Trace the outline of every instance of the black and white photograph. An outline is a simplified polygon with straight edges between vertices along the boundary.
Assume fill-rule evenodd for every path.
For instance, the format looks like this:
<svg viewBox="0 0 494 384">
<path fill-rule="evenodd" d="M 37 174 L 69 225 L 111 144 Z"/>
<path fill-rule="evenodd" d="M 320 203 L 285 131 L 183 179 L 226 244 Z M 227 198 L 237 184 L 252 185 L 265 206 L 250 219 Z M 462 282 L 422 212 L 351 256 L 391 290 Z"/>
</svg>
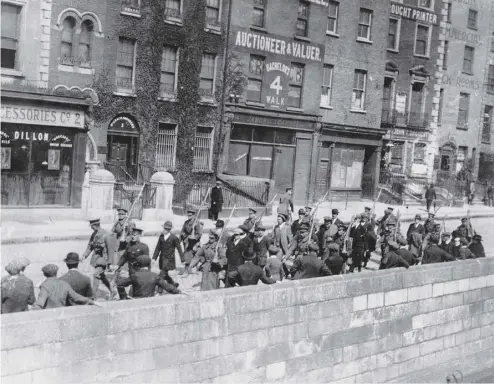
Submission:
<svg viewBox="0 0 494 384">
<path fill-rule="evenodd" d="M 0 380 L 2 384 L 133 383 L 294 383 L 494 383 L 494 0 L 0 0 L 1 30 L 0 52 L 1 246 Z"/>
</svg>

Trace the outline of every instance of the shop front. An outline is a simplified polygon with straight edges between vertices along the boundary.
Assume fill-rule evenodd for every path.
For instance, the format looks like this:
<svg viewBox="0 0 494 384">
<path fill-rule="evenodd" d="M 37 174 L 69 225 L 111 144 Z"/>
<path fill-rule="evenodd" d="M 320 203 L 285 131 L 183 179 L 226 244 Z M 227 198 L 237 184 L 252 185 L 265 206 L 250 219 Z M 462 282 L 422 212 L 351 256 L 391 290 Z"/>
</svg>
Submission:
<svg viewBox="0 0 494 384">
<path fill-rule="evenodd" d="M 234 115 L 230 127 L 228 144 L 225 148 L 227 162 L 225 173 L 234 176 L 242 176 L 246 179 L 254 178 L 260 180 L 273 182 L 273 194 L 284 194 L 287 188 L 294 187 L 294 201 L 305 201 L 307 197 L 311 164 L 311 154 L 314 140 L 313 136 L 316 126 L 316 121 L 291 119 L 238 113 Z"/>
<path fill-rule="evenodd" d="M 80 206 L 82 182 L 84 176 L 86 141 L 84 100 L 78 100 L 79 107 L 73 106 L 69 107 L 51 106 L 47 103 L 38 103 L 15 100 L 2 100 L 1 113 L 1 157 L 2 161 L 1 188 L 1 202 L 3 207 L 25 207 L 48 206 L 73 207 Z"/>
</svg>

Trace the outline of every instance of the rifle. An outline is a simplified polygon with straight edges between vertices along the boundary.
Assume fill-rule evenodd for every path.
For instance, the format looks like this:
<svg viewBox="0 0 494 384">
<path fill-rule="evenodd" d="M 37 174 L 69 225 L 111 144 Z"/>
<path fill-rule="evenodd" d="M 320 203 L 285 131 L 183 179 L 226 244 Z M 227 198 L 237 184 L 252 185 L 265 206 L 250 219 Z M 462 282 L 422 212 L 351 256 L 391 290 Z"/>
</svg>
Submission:
<svg viewBox="0 0 494 384">
<path fill-rule="evenodd" d="M 447 216 L 446 214 L 443 218 L 440 232 L 439 240 L 439 244 L 443 243 L 442 242 L 442 234 L 444 233 L 446 228 L 445 227 L 445 221 Z"/>
<path fill-rule="evenodd" d="M 277 194 L 276 194 L 271 201 L 267 204 L 259 217 L 255 222 L 253 226 L 250 230 L 251 233 L 255 231 L 255 227 L 261 222 L 263 216 L 266 212 L 268 208 L 269 205 L 274 201 L 277 196 Z"/>
<path fill-rule="evenodd" d="M 192 232 L 191 236 L 194 237 L 195 237 L 195 226 L 197 222 L 197 220 L 200 215 L 201 210 L 210 192 L 211 188 L 208 188 L 208 189 L 205 196 L 201 202 L 201 203 L 197 212 L 194 218 L 193 224 L 192 227 Z"/>
<path fill-rule="evenodd" d="M 471 238 L 476 234 L 476 231 L 474 231 L 470 221 L 470 209 L 468 209 L 467 212 L 467 235 L 470 239 Z"/>
<path fill-rule="evenodd" d="M 357 215 L 353 215 L 351 219 L 350 223 L 345 234 L 343 241 L 343 246 L 342 253 L 347 254 L 348 254 L 348 250 L 347 243 L 349 239 L 349 235 L 352 227 L 352 225 L 356 216 Z"/>
<path fill-rule="evenodd" d="M 215 250 L 215 258 L 217 257 L 217 253 L 219 246 L 222 235 L 226 226 L 229 222 L 231 219 L 236 208 L 236 203 L 233 208 L 227 221 L 226 221 L 224 226 L 221 230 L 218 240 Z"/>
<path fill-rule="evenodd" d="M 374 201 L 370 214 L 372 216 L 374 214 L 375 210 L 376 202 L 378 201 L 382 191 L 382 188 L 380 188 L 379 191 L 379 193 L 377 197 Z"/>
<path fill-rule="evenodd" d="M 394 236 L 395 242 L 397 239 L 397 233 L 400 222 L 400 212 L 398 208 L 397 217 L 397 222 L 395 227 Z"/>
<path fill-rule="evenodd" d="M 315 222 L 314 218 L 316 213 L 318 209 L 320 204 L 324 201 L 325 201 L 327 196 L 329 192 L 329 189 L 328 189 L 322 199 L 317 203 L 313 213 L 311 215 L 311 224 L 308 241 L 307 246 L 307 248 L 311 240 L 314 226 L 314 222 Z"/>
<path fill-rule="evenodd" d="M 119 240 L 120 242 L 124 242 L 125 240 L 125 234 L 127 225 L 133 209 L 134 209 L 135 203 L 142 197 L 143 191 L 146 185 L 146 183 L 144 183 L 139 192 L 138 196 L 134 200 L 128 212 L 128 214 L 125 220 L 123 227 L 122 233 Z"/>
</svg>

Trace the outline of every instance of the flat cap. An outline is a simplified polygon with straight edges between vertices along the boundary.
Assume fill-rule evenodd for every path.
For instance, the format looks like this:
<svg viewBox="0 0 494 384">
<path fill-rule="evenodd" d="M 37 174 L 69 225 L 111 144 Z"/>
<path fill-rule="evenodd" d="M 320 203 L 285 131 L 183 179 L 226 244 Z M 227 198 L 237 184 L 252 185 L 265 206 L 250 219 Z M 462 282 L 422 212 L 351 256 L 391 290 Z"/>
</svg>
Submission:
<svg viewBox="0 0 494 384">
<path fill-rule="evenodd" d="M 197 212 L 195 210 L 189 209 L 191 210 L 187 210 L 187 214 L 194 214 Z"/>
<path fill-rule="evenodd" d="M 263 225 L 259 223 L 260 224 L 256 224 L 255 229 L 255 230 L 260 231 L 265 231 L 266 229 Z"/>
<path fill-rule="evenodd" d="M 473 236 L 473 240 L 482 241 L 482 236 L 478 234 L 476 234 Z"/>
<path fill-rule="evenodd" d="M 233 234 L 235 235 L 239 235 L 244 233 L 244 231 L 240 228 L 236 228 L 233 230 Z"/>
<path fill-rule="evenodd" d="M 19 260 L 12 260 L 5 266 L 5 270 L 11 275 L 17 275 L 21 271 L 23 267 Z"/>
<path fill-rule="evenodd" d="M 465 217 L 460 220 L 463 222 L 469 220 Z"/>
<path fill-rule="evenodd" d="M 128 210 L 124 208 L 118 208 L 117 211 L 118 212 L 128 213 Z"/>
<path fill-rule="evenodd" d="M 302 208 L 300 208 L 298 212 L 299 215 L 304 214 L 305 214 L 305 210 Z"/>
<path fill-rule="evenodd" d="M 249 232 L 249 228 L 248 228 L 244 225 L 243 224 L 238 227 L 238 228 L 244 232 L 247 233 Z"/>
<path fill-rule="evenodd" d="M 144 229 L 139 228 L 135 227 L 137 228 L 133 228 L 132 231 L 132 232 L 136 232 L 140 234 L 142 234 L 143 230 Z"/>
<path fill-rule="evenodd" d="M 269 245 L 268 252 L 273 255 L 278 253 L 279 252 L 279 248 L 274 245 L 271 245 L 270 247 Z"/>
<path fill-rule="evenodd" d="M 278 217 L 282 218 L 284 222 L 285 221 L 287 220 L 287 216 L 283 214 L 278 214 Z"/>
<path fill-rule="evenodd" d="M 24 257 L 20 258 L 18 260 L 22 268 L 25 268 L 30 265 L 30 260 Z"/>
<path fill-rule="evenodd" d="M 58 271 L 58 266 L 53 264 L 48 264 L 42 267 L 42 271 L 46 277 L 55 277 Z"/>
<path fill-rule="evenodd" d="M 291 191 L 289 190 L 293 190 L 293 188 L 289 187 L 290 188 L 286 188 L 286 192 Z"/>
<path fill-rule="evenodd" d="M 332 218 L 328 216 L 325 216 L 324 219 L 325 222 L 328 222 L 332 220 Z"/>
<path fill-rule="evenodd" d="M 163 228 L 168 229 L 172 229 L 173 225 L 171 221 L 165 221 L 164 225 L 163 223 Z"/>
</svg>

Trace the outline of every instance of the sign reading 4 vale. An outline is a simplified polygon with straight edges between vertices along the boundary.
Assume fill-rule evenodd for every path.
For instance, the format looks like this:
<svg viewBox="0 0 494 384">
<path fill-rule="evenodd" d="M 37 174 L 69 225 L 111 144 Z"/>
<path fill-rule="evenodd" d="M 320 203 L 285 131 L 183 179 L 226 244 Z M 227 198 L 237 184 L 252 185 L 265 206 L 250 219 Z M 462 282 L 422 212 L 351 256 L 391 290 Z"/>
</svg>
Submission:
<svg viewBox="0 0 494 384">
<path fill-rule="evenodd" d="M 267 62 L 265 66 L 263 84 L 265 84 L 263 92 L 264 96 L 262 101 L 271 107 L 280 108 L 285 108 L 288 95 L 288 89 L 290 78 L 290 72 L 291 70 L 289 66 L 280 62 Z"/>
</svg>

